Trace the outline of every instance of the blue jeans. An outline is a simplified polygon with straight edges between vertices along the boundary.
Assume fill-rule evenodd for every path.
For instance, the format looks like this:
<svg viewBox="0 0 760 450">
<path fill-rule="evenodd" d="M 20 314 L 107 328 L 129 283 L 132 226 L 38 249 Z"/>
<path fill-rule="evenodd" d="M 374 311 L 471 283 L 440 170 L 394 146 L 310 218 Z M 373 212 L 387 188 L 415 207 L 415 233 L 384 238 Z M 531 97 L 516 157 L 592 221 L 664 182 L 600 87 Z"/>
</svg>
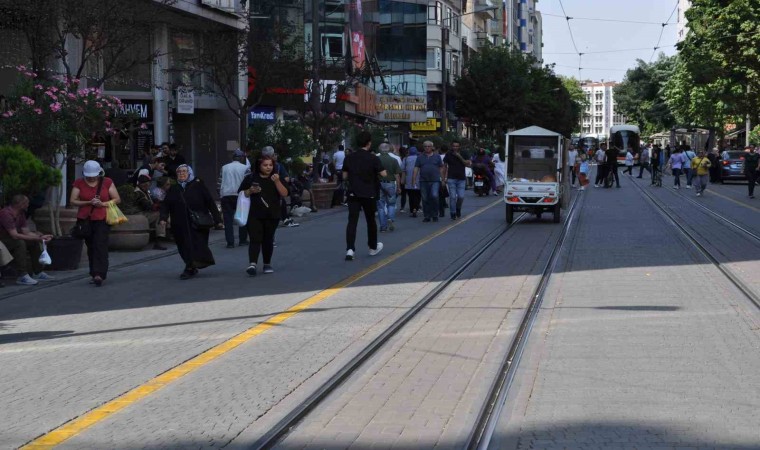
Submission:
<svg viewBox="0 0 760 450">
<path fill-rule="evenodd" d="M 457 215 L 461 215 L 461 208 L 464 197 L 466 180 L 448 179 L 447 181 L 447 185 L 449 193 L 449 199 L 450 215 L 453 217 Z"/>
<path fill-rule="evenodd" d="M 435 217 L 437 221 L 439 205 L 438 202 L 440 185 L 440 181 L 421 181 L 419 182 L 422 199 L 422 206 L 424 218 L 431 219 Z"/>
<path fill-rule="evenodd" d="M 236 209 L 238 196 L 226 196 L 221 199 L 222 212 L 225 230 L 225 237 L 227 244 L 231 246 L 234 245 L 234 216 Z M 246 227 L 239 227 L 239 241 L 244 244 L 248 239 L 248 233 Z"/>
<path fill-rule="evenodd" d="M 381 229 L 387 228 L 388 220 L 395 221 L 396 197 L 397 197 L 396 188 L 396 182 L 381 182 L 380 193 L 377 202 L 378 216 Z"/>
</svg>

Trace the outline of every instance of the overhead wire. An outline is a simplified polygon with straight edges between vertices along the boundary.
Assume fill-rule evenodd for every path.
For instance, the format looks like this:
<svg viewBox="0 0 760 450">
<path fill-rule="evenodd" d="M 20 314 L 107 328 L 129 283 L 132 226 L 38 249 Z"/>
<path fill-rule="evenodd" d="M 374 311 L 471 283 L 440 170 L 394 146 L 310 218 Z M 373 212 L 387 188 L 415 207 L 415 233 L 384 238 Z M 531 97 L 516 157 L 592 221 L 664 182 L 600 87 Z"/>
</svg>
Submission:
<svg viewBox="0 0 760 450">
<path fill-rule="evenodd" d="M 613 50 L 589 51 L 583 53 L 584 55 L 591 54 L 614 53 L 648 50 L 653 47 L 643 47 L 641 48 L 615 49 Z M 542 54 L 549 55 L 574 55 L 579 53 L 571 52 L 546 52 Z M 658 48 L 674 47 L 678 44 L 672 44 L 668 45 L 659 46 Z"/>
<path fill-rule="evenodd" d="M 657 43 L 654 48 L 652 55 L 650 58 L 649 63 L 651 63 L 658 49 L 664 32 L 665 26 L 669 23 L 678 7 L 680 1 L 676 0 L 675 5 L 668 18 L 662 25 L 659 37 Z"/>
<path fill-rule="evenodd" d="M 579 55 L 579 62 L 578 66 L 579 75 L 579 79 L 582 79 L 582 68 L 581 70 L 582 62 L 582 57 L 583 53 L 579 52 L 575 41 L 570 23 L 571 18 L 567 14 L 563 5 L 562 0 L 559 1 L 560 6 L 566 19 L 566 23 L 570 34 L 571 41 L 577 54 Z"/>
<path fill-rule="evenodd" d="M 608 22 L 627 23 L 647 25 L 656 25 L 660 26 L 665 25 L 673 25 L 677 23 L 673 22 L 668 22 L 664 24 L 660 22 L 641 21 L 618 19 L 599 18 L 577 17 L 564 16 L 556 14 L 546 13 L 541 12 L 542 16 L 545 16 L 561 18 L 568 20 L 578 20 L 595 21 Z"/>
</svg>

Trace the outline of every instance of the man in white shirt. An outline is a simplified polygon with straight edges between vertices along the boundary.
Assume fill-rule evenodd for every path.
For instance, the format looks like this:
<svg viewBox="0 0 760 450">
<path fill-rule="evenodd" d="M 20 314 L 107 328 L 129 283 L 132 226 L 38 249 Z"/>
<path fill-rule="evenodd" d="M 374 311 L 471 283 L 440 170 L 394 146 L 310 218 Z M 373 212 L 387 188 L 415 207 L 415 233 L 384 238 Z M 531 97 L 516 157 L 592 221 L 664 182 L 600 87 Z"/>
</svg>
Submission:
<svg viewBox="0 0 760 450">
<path fill-rule="evenodd" d="M 575 187 L 576 178 L 576 174 L 574 170 L 573 171 L 578 155 L 578 151 L 574 148 L 572 146 L 568 152 L 568 158 L 567 163 L 568 169 L 571 175 L 571 186 Z"/>
<path fill-rule="evenodd" d="M 236 149 L 233 156 L 233 161 L 223 166 L 221 172 L 221 181 L 220 196 L 225 229 L 225 236 L 227 243 L 227 248 L 234 248 L 234 225 L 233 220 L 236 208 L 238 195 L 238 189 L 249 167 L 246 163 L 248 162 L 245 154 L 242 150 Z M 245 227 L 239 227 L 239 246 L 247 245 L 248 241 L 247 231 Z"/>
<path fill-rule="evenodd" d="M 332 156 L 333 163 L 336 171 L 337 191 L 335 195 L 337 195 L 337 200 L 342 205 L 346 206 L 345 195 L 345 189 L 343 183 L 343 169 L 344 161 L 346 156 L 345 149 L 344 145 L 338 145 L 338 149 Z"/>
<path fill-rule="evenodd" d="M 598 148 L 596 152 L 594 157 L 597 163 L 597 173 L 594 187 L 601 187 L 607 175 L 606 154 L 606 144 L 603 143 L 599 149 Z"/>
</svg>

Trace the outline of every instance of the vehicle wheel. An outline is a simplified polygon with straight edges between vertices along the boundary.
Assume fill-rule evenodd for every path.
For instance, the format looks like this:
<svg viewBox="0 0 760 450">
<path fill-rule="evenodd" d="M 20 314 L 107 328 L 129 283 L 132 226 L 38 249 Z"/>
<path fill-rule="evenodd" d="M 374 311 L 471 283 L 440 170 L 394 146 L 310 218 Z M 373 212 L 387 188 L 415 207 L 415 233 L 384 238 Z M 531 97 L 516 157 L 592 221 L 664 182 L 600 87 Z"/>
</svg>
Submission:
<svg viewBox="0 0 760 450">
<path fill-rule="evenodd" d="M 553 214 L 553 222 L 555 223 L 559 223 L 561 219 L 561 209 L 560 204 L 556 204 L 554 207 Z"/>
<path fill-rule="evenodd" d="M 513 207 L 510 205 L 506 205 L 506 221 L 509 225 L 513 223 L 514 215 Z"/>
</svg>

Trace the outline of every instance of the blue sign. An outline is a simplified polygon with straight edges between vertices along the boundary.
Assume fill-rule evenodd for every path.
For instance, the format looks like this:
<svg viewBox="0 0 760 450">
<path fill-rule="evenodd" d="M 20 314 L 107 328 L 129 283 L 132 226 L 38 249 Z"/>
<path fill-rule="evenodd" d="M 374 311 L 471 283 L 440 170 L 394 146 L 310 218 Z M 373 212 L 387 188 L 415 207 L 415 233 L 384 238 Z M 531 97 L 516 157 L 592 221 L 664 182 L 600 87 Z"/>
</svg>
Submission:
<svg viewBox="0 0 760 450">
<path fill-rule="evenodd" d="M 270 123 L 276 122 L 276 107 L 257 107 L 249 112 L 249 124 L 255 120 L 260 121 L 264 121 Z"/>
</svg>

